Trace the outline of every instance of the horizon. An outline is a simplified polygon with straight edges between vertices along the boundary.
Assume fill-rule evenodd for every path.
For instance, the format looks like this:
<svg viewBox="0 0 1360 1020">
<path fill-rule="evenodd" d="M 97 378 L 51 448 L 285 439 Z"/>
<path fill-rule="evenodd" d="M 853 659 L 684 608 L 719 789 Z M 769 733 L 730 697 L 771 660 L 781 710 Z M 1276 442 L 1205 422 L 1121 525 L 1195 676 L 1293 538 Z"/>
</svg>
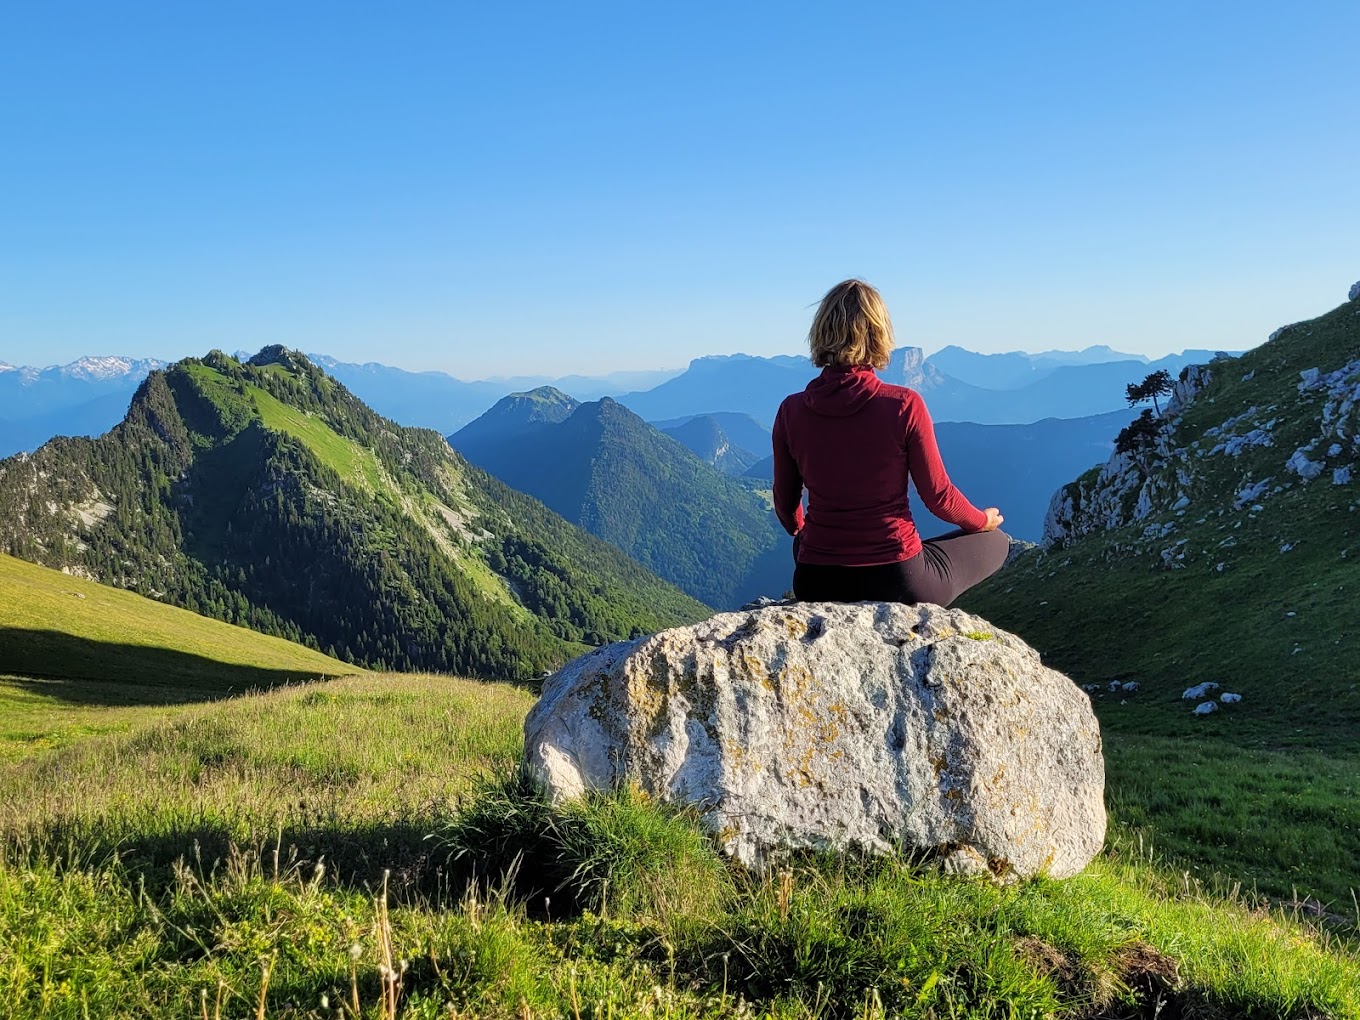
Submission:
<svg viewBox="0 0 1360 1020">
<path fill-rule="evenodd" d="M 683 373 L 696 361 L 713 358 L 808 358 L 806 354 L 796 352 L 757 354 L 741 351 L 695 356 L 682 365 L 656 366 L 599 373 L 577 372 L 559 373 L 523 372 L 474 377 L 458 376 L 441 369 L 414 368 L 385 361 L 348 361 L 323 351 L 307 351 L 283 344 L 311 359 L 327 358 L 350 366 L 387 368 L 415 374 L 442 374 L 466 383 L 496 383 L 520 380 L 560 381 L 575 376 L 590 379 L 601 379 L 613 375 L 655 373 Z M 1091 344 L 1081 348 L 1049 348 L 1041 351 L 1009 350 L 982 352 L 954 345 L 944 345 L 933 350 L 923 349 L 925 359 L 949 347 L 985 356 L 1021 355 L 1038 357 L 1049 354 L 1077 354 L 1096 349 L 1129 355 L 1129 361 L 1146 356 L 1151 362 L 1163 357 L 1180 355 L 1190 350 L 1207 350 L 1238 355 L 1252 348 L 1183 348 L 1155 356 L 1147 356 L 1101 344 Z M 28 370 L 42 372 L 64 368 L 87 361 L 122 360 L 133 362 L 159 362 L 168 365 L 187 358 L 202 358 L 212 351 L 204 351 L 200 354 L 187 354 L 169 358 L 120 353 L 85 354 L 68 361 L 43 364 L 14 362 L 0 356 L 0 370 Z M 242 354 L 248 359 L 272 344 L 267 344 L 253 352 L 243 348 L 232 351 L 214 348 L 242 361 Z M 893 350 L 917 346 L 909 344 L 896 344 Z"/>
<path fill-rule="evenodd" d="M 159 360 L 278 343 L 363 364 L 379 349 L 390 362 L 471 380 L 520 375 L 526 362 L 545 376 L 641 371 L 741 349 L 762 357 L 797 351 L 819 297 L 836 280 L 859 275 L 882 289 L 904 345 L 995 353 L 1108 346 L 1154 359 L 1181 348 L 1250 349 L 1280 325 L 1326 312 L 1360 273 L 1360 211 L 1350 199 L 1360 140 L 1346 129 L 1356 102 L 1350 42 L 1360 30 L 1360 7 L 1325 1 L 1301 10 L 1237 6 L 1229 17 L 1166 3 L 1124 8 L 921 10 L 874 4 L 848 19 L 776 7 L 501 11 L 422 6 L 397 12 L 304 3 L 283 8 L 21 8 L 10 18 L 0 86 L 19 99 L 2 116 L 14 157 L 0 168 L 0 361 L 68 363 L 92 350 L 135 350 Z M 1280 53 L 1308 53 L 1279 74 Z"/>
</svg>

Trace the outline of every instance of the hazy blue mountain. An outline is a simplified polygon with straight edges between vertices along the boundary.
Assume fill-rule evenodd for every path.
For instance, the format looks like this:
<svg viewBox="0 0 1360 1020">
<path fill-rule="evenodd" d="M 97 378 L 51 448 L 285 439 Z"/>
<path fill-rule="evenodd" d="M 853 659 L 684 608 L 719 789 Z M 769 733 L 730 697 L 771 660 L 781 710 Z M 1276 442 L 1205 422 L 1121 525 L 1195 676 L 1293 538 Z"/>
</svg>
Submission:
<svg viewBox="0 0 1360 1020">
<path fill-rule="evenodd" d="M 779 594 L 789 586 L 789 558 L 785 536 L 755 488 L 725 475 L 609 397 L 577 406 L 561 420 L 526 420 L 535 403 L 527 393 L 505 398 L 482 417 L 449 437 L 450 444 L 472 462 L 515 488 L 533 495 L 551 509 L 616 546 L 661 577 L 712 606 L 729 609 L 758 594 Z M 567 405 L 557 400 L 553 414 Z"/>
<path fill-rule="evenodd" d="M 362 364 L 346 363 L 325 355 L 310 354 L 309 358 L 346 386 L 352 393 L 378 413 L 410 427 L 432 428 L 444 434 L 475 418 L 512 388 L 499 383 L 480 381 L 465 381 L 442 372 L 414 372 L 374 362 Z"/>
<path fill-rule="evenodd" d="M 762 457 L 767 454 L 770 443 L 770 428 L 758 422 L 749 415 L 738 412 L 715 412 L 706 416 L 712 418 L 735 445 L 753 452 L 759 452 Z M 697 416 L 683 416 L 677 418 L 652 421 L 652 425 L 663 431 L 667 431 L 682 426 Z"/>
<path fill-rule="evenodd" d="M 13 422 L 87 404 L 97 398 L 117 394 L 123 395 L 124 408 L 139 384 L 152 370 L 163 367 L 164 363 L 151 359 L 136 359 L 124 357 L 95 357 L 91 356 L 63 365 L 44 367 L 0 365 L 0 407 L 6 420 Z"/>
<path fill-rule="evenodd" d="M 563 391 L 582 401 L 593 401 L 606 396 L 615 397 L 619 394 L 654 387 L 681 373 L 683 368 L 620 371 L 598 376 L 575 374 L 560 377 L 544 376 L 519 376 L 487 379 L 488 382 L 506 386 L 506 392 L 520 392 L 543 386 L 550 386 Z"/>
<path fill-rule="evenodd" d="M 1162 367 L 1177 375 L 1186 364 L 1208 362 L 1214 352 L 1191 350 L 1156 360 L 1099 361 L 1085 364 L 1055 364 L 1029 382 L 1011 389 L 991 389 L 945 373 L 915 348 L 899 348 L 881 377 L 894 384 L 910 386 L 924 395 L 935 421 L 963 421 L 987 424 L 1012 424 L 1034 422 L 1050 417 L 1075 418 L 1100 414 L 1126 407 L 1125 386 Z M 781 400 L 788 394 L 802 389 L 817 372 L 806 358 L 783 356 L 772 358 L 738 355 L 696 359 L 684 373 L 651 390 L 623 395 L 618 400 L 649 420 L 679 418 L 722 411 L 745 413 L 763 425 L 770 424 Z M 1007 381 L 1006 366 L 1019 363 L 1004 360 L 983 374 L 992 382 Z"/>
<path fill-rule="evenodd" d="M 531 432 L 543 425 L 555 424 L 569 417 L 581 404 L 574 398 L 550 386 L 543 386 L 527 392 L 510 394 L 502 398 L 482 415 L 458 431 L 456 448 L 475 463 L 481 458 L 495 458 L 495 450 L 502 444 Z"/>
<path fill-rule="evenodd" d="M 1127 409 L 1078 419 L 1046 419 L 1031 424 L 985 425 L 962 422 L 937 422 L 935 434 L 951 479 L 977 507 L 998 506 L 1006 517 L 1005 529 L 1016 538 L 1037 542 L 1042 534 L 1044 516 L 1053 492 L 1086 469 L 1107 459 L 1113 448 L 1113 439 L 1130 420 L 1132 412 Z M 911 497 L 912 512 L 923 535 L 937 535 L 955 527 L 930 516 L 913 490 Z M 747 478 L 766 480 L 772 476 L 772 458 L 765 458 L 747 470 Z"/>
<path fill-rule="evenodd" d="M 696 358 L 683 373 L 647 391 L 624 394 L 617 399 L 647 420 L 683 418 L 718 412 L 739 412 L 747 415 L 768 429 L 780 403 L 787 394 L 800 390 L 819 372 L 805 355 L 764 357 L 737 354 Z M 894 350 L 892 361 L 882 374 L 887 381 L 928 391 L 944 386 L 962 399 L 972 390 L 965 383 L 949 380 L 924 364 L 923 352 L 919 348 L 903 347 Z"/>
<path fill-rule="evenodd" d="M 453 432 L 480 415 L 506 394 L 550 386 L 568 393 L 578 400 L 595 399 L 636 388 L 655 386 L 680 370 L 660 370 L 617 372 L 600 376 L 572 375 L 564 377 L 524 376 L 465 381 L 441 371 L 414 372 L 374 362 L 363 364 L 345 363 L 329 356 L 314 354 L 308 356 L 378 412 L 408 426 L 432 428 L 443 433 Z"/>
<path fill-rule="evenodd" d="M 56 435 L 93 437 L 102 435 L 122 421 L 132 396 L 131 392 L 112 392 L 75 406 L 37 414 L 12 421 L 0 420 L 0 459 L 21 452 L 32 452 Z"/>
<path fill-rule="evenodd" d="M 755 462 L 760 459 L 760 455 L 736 444 L 721 424 L 717 415 L 701 415 L 683 420 L 681 424 L 659 429 L 683 445 L 701 460 L 725 474 L 740 476 Z M 763 432 L 757 424 L 747 416 L 739 415 L 754 426 L 754 432 Z M 768 444 L 768 432 L 766 442 L 759 447 L 762 451 Z"/>
<path fill-rule="evenodd" d="M 1053 351 L 1036 354 L 1020 351 L 989 354 L 976 353 L 951 344 L 929 356 L 925 362 L 945 374 L 987 389 L 1014 389 L 1036 381 L 1063 365 L 1095 364 L 1116 361 L 1137 361 L 1145 363 L 1148 359 L 1142 356 L 1117 352 L 1107 346 L 1090 347 L 1078 352 Z"/>
</svg>

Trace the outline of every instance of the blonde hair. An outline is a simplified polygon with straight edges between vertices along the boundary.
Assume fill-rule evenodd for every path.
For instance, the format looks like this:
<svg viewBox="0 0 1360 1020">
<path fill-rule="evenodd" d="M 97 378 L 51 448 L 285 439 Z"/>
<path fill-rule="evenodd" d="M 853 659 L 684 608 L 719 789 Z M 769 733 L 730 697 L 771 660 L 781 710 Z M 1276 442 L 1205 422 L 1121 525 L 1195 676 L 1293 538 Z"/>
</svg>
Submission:
<svg viewBox="0 0 1360 1020">
<path fill-rule="evenodd" d="M 888 366 L 894 344 L 893 330 L 887 309 L 878 291 L 862 279 L 850 279 L 837 284 L 825 294 L 814 317 L 808 336 L 812 362 L 819 367 L 868 365 L 880 370 Z"/>
</svg>

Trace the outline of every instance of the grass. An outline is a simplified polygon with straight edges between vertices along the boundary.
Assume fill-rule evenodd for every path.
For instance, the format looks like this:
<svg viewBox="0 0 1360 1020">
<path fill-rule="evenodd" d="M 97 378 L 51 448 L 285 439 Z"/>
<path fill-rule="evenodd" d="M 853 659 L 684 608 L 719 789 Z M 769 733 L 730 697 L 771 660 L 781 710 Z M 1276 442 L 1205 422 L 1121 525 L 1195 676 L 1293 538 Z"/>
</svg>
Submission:
<svg viewBox="0 0 1360 1020">
<path fill-rule="evenodd" d="M 760 877 L 722 861 L 688 816 L 626 791 L 555 809 L 515 772 L 528 694 L 513 687 L 436 677 L 348 677 L 208 704 L 172 706 L 139 725 L 0 765 L 3 843 L 0 853 L 0 1014 L 12 1018 L 129 1016 L 400 1017 L 1018 1017 L 1035 1016 L 1360 1017 L 1360 959 L 1351 938 L 1167 871 L 1128 848 L 1114 848 L 1075 880 L 1003 886 L 947 878 L 908 861 L 805 857 Z"/>
<path fill-rule="evenodd" d="M 321 419 L 282 402 L 258 386 L 249 386 L 248 390 L 266 427 L 272 430 L 285 433 L 303 443 L 323 463 L 335 471 L 347 484 L 373 495 L 384 495 L 396 499 L 399 495 L 399 488 L 386 472 L 373 453 L 336 432 Z"/>
<path fill-rule="evenodd" d="M 0 554 L 0 760 L 19 757 L 96 733 L 123 730 L 145 715 L 131 706 L 153 706 L 218 698 L 254 689 L 360 672 L 356 668 L 296 644 L 209 619 L 124 590 L 108 587 Z"/>
</svg>

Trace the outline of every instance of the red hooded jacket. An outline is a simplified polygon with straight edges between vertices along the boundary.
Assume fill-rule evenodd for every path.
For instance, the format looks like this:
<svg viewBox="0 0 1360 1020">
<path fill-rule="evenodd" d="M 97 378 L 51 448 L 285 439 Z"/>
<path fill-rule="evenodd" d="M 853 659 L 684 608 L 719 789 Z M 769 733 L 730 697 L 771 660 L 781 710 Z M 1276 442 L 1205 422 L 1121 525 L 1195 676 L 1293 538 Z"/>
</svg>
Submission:
<svg viewBox="0 0 1360 1020">
<path fill-rule="evenodd" d="M 799 535 L 798 561 L 810 564 L 866 566 L 900 562 L 921 552 L 921 543 L 908 503 L 907 485 L 909 476 L 929 511 L 966 531 L 982 531 L 988 519 L 950 481 L 939 454 L 932 421 L 922 398 L 914 389 L 883 383 L 869 366 L 827 367 L 802 391 L 784 399 L 773 423 L 774 509 L 787 532 Z M 802 506 L 802 488 L 809 492 L 806 518 Z"/>
</svg>

